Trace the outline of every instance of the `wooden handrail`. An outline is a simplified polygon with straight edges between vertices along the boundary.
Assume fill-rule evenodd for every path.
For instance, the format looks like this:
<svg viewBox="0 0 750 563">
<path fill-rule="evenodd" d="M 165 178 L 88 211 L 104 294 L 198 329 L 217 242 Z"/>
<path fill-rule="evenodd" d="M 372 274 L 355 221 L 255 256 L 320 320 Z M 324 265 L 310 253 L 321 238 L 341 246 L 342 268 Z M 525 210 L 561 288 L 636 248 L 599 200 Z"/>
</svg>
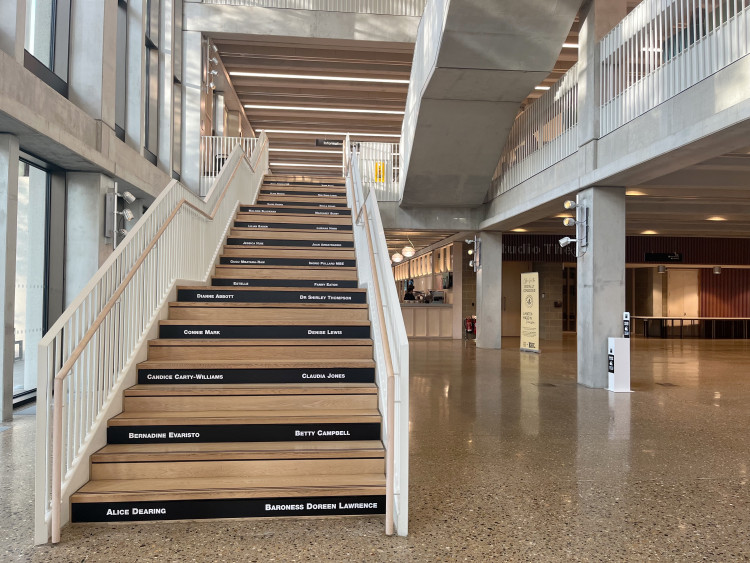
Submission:
<svg viewBox="0 0 750 563">
<path fill-rule="evenodd" d="M 63 386 L 64 381 L 83 352 L 134 276 L 141 265 L 183 206 L 189 206 L 208 219 L 213 220 L 228 191 L 230 185 L 243 159 L 239 159 L 223 191 L 209 215 L 192 203 L 183 198 L 176 204 L 175 208 L 133 265 L 126 276 L 110 298 L 65 363 L 56 374 L 54 378 L 53 400 L 52 473 L 52 502 L 51 511 L 52 543 L 58 543 L 60 539 L 61 472 Z M 268 142 L 267 137 L 263 144 L 258 151 L 258 155 L 262 154 Z M 249 163 L 251 170 L 256 172 L 259 159 L 259 155 L 254 165 Z"/>
<path fill-rule="evenodd" d="M 388 437 L 386 449 L 386 535 L 390 536 L 394 534 L 393 510 L 394 504 L 393 496 L 395 488 L 394 462 L 395 434 L 394 430 L 395 424 L 395 377 L 382 300 L 380 289 L 379 277 L 376 263 L 368 213 L 365 202 L 362 203 L 361 214 L 356 216 L 355 222 L 363 217 L 368 244 L 370 264 L 373 276 L 374 290 L 379 321 L 381 328 L 380 334 L 386 361 L 387 384 L 386 382 L 387 405 L 386 422 L 388 430 Z M 352 201 L 356 210 L 358 206 L 354 181 L 352 177 Z M 351 170 L 351 162 L 349 162 L 348 172 Z"/>
</svg>

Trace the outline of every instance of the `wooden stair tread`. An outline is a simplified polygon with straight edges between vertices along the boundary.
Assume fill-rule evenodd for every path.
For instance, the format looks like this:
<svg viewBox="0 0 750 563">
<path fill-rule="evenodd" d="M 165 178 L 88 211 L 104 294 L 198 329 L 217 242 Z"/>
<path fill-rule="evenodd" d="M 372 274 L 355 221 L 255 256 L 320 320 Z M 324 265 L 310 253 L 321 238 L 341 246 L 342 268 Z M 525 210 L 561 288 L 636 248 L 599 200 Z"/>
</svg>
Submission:
<svg viewBox="0 0 750 563">
<path fill-rule="evenodd" d="M 116 502 L 120 500 L 171 500 L 209 498 L 263 498 L 305 496 L 343 496 L 353 494 L 385 494 L 385 475 L 379 474 L 248 477 L 186 478 L 176 481 L 172 479 L 122 479 L 90 481 L 78 490 L 71 498 L 71 502 Z"/>
<path fill-rule="evenodd" d="M 168 307 L 179 308 L 228 308 L 226 307 L 253 308 L 264 307 L 287 308 L 297 310 L 296 304 L 290 303 L 277 303 L 273 304 L 263 303 L 244 303 L 222 302 L 215 303 L 211 302 L 176 301 L 170 303 Z M 319 308 L 323 310 L 327 310 L 339 308 L 344 309 L 349 309 L 353 307 L 364 309 L 368 307 L 367 304 L 345 304 L 327 303 L 323 304 L 315 303 L 309 303 L 306 310 L 314 310 Z M 233 285 L 230 289 L 234 289 Z"/>
<path fill-rule="evenodd" d="M 338 384 L 324 383 L 294 384 L 251 384 L 213 384 L 209 386 L 198 384 L 161 384 L 157 385 L 149 384 L 137 384 L 125 390 L 125 396 L 182 395 L 230 395 L 234 396 L 249 395 L 312 395 L 335 394 L 345 395 L 358 394 L 377 394 L 377 386 L 373 383 L 342 383 Z"/>
<path fill-rule="evenodd" d="M 178 286 L 177 290 L 185 290 L 204 291 L 208 290 L 220 292 L 253 291 L 269 292 L 268 291 L 279 292 L 290 291 L 288 292 L 303 291 L 310 293 L 316 292 L 351 293 L 367 293 L 366 288 L 298 288 L 258 287 L 236 287 L 214 286 Z"/>
<path fill-rule="evenodd" d="M 365 368 L 375 367 L 375 362 L 371 360 L 342 359 L 332 361 L 310 360 L 276 360 L 250 361 L 232 360 L 207 362 L 198 360 L 194 361 L 176 360 L 178 361 L 150 360 L 138 363 L 138 369 L 292 369 L 296 368 L 309 369 L 342 368 L 348 367 Z"/>
<path fill-rule="evenodd" d="M 158 322 L 162 326 L 179 326 L 183 325 L 206 326 L 297 326 L 317 325 L 315 326 L 370 326 L 370 320 L 355 320 L 321 319 L 312 320 L 281 320 L 277 319 L 258 322 L 253 322 L 249 320 L 223 320 L 219 319 L 213 320 L 196 319 L 172 320 L 162 320 Z"/>
<path fill-rule="evenodd" d="M 226 419 L 234 421 L 239 420 L 248 420 L 250 425 L 257 419 L 269 420 L 284 419 L 315 419 L 315 422 L 327 422 L 327 419 L 338 419 L 330 422 L 340 422 L 338 418 L 354 419 L 375 417 L 380 420 L 380 412 L 376 409 L 316 409 L 256 411 L 157 411 L 152 412 L 130 411 L 125 411 L 113 417 L 110 421 L 128 422 L 134 419 L 150 419 L 159 420 L 163 419 L 186 418 L 195 421 Z"/>
<path fill-rule="evenodd" d="M 323 341 L 312 339 L 290 339 L 286 340 L 268 339 L 185 339 L 153 339 L 149 341 L 149 344 L 161 346 L 237 346 L 245 347 L 254 346 L 273 346 L 277 347 L 290 346 L 372 346 L 372 339 L 332 339 Z"/>
<path fill-rule="evenodd" d="M 197 443 L 167 444 L 108 444 L 93 455 L 92 462 L 99 463 L 145 461 L 159 461 L 232 460 L 271 459 L 322 459 L 355 458 L 384 458 L 384 450 L 382 442 L 374 440 L 370 441 L 324 442 L 257 442 Z"/>
</svg>

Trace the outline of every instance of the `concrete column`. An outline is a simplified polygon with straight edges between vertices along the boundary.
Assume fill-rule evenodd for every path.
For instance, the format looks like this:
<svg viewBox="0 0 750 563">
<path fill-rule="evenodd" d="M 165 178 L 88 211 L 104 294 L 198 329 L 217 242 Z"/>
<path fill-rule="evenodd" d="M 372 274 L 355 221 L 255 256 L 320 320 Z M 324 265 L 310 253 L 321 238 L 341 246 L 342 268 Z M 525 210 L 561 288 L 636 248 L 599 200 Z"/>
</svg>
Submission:
<svg viewBox="0 0 750 563">
<path fill-rule="evenodd" d="M 197 193 L 200 188 L 200 143 L 202 131 L 202 46 L 201 32 L 189 31 L 184 31 L 183 36 L 183 104 L 184 110 L 182 136 L 182 172 L 181 177 L 184 184 Z"/>
<path fill-rule="evenodd" d="M 86 285 L 112 251 L 111 241 L 104 238 L 104 226 L 105 194 L 115 186 L 113 180 L 101 174 L 95 173 L 74 172 L 67 175 L 67 207 L 66 254 L 65 271 L 66 275 L 65 294 L 65 302 L 66 308 Z"/>
<path fill-rule="evenodd" d="M 453 254 L 451 258 L 452 265 L 453 279 L 452 295 L 453 299 L 453 317 L 452 321 L 453 331 L 453 339 L 462 340 L 464 331 L 463 323 L 464 319 L 463 312 L 463 275 L 465 246 L 463 242 L 457 241 L 453 243 L 452 250 Z"/>
<path fill-rule="evenodd" d="M 4 421 L 12 420 L 13 400 L 14 329 L 16 260 L 18 188 L 18 175 L 19 143 L 16 137 L 9 135 L 0 135 L 0 234 L 5 242 L 0 248 L 0 309 L 3 315 L 3 321 L 0 325 L 0 358 L 2 358 L 2 395 L 0 403 L 0 418 Z"/>
<path fill-rule="evenodd" d="M 477 274 L 477 348 L 501 349 L 502 332 L 502 233 L 485 231 L 480 234 L 480 267 Z"/>
<path fill-rule="evenodd" d="M 577 261 L 577 305 L 578 383 L 589 387 L 602 388 L 607 387 L 607 337 L 622 335 L 622 314 L 625 310 L 625 188 L 615 187 L 593 187 L 580 191 L 577 202 L 589 209 L 588 249 Z"/>
<path fill-rule="evenodd" d="M 25 25 L 26 21 L 26 0 L 3 0 L 0 3 L 0 50 L 4 51 L 16 60 L 19 64 L 23 64 L 24 58 Z"/>
<path fill-rule="evenodd" d="M 116 77 L 117 35 L 117 2 L 103 2 L 99 0 L 76 0 L 71 7 L 71 25 L 69 56 L 69 99 L 94 118 L 101 121 L 113 131 L 115 126 L 115 99 Z"/>
</svg>

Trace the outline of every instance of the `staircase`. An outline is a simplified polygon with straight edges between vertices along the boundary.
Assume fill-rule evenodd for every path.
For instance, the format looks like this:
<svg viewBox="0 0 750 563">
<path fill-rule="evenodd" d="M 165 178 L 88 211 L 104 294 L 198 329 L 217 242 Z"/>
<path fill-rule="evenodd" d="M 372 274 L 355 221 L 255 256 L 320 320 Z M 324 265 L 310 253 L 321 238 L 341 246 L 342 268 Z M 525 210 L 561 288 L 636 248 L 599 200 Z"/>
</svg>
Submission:
<svg viewBox="0 0 750 563">
<path fill-rule="evenodd" d="M 209 286 L 177 288 L 177 301 L 170 303 L 168 320 L 160 322 L 159 338 L 149 342 L 148 360 L 138 365 L 138 383 L 124 392 L 123 412 L 108 421 L 107 445 L 91 457 L 90 481 L 71 496 L 71 521 L 96 522 L 259 517 L 385 514 L 385 466 L 369 318 L 365 290 L 359 289 L 353 245 L 351 215 L 342 178 L 312 178 L 270 175 L 266 177 L 256 203 L 241 206 Z"/>
</svg>

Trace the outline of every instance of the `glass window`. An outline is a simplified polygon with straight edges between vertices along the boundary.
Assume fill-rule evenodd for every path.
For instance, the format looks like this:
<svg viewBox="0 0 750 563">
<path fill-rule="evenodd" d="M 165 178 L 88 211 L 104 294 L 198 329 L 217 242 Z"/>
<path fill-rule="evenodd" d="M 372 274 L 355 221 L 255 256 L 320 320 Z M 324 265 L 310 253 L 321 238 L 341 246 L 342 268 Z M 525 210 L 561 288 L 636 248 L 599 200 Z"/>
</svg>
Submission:
<svg viewBox="0 0 750 563">
<path fill-rule="evenodd" d="M 127 18 L 127 12 L 128 6 L 126 0 L 119 0 L 118 4 L 117 25 L 117 43 L 116 64 L 115 123 L 116 133 L 119 138 L 124 140 L 125 134 L 127 95 L 127 33 L 128 29 Z"/>
<path fill-rule="evenodd" d="M 174 9 L 174 22 L 173 45 L 172 51 L 173 53 L 173 72 L 176 79 L 182 82 L 182 43 L 183 13 L 183 4 L 182 0 L 175 0 Z"/>
<path fill-rule="evenodd" d="M 46 330 L 47 274 L 47 204 L 50 178 L 47 172 L 21 160 L 19 167 L 15 300 L 15 332 L 14 397 L 35 390 L 37 377 L 37 350 L 39 342 Z"/>
<path fill-rule="evenodd" d="M 158 117 L 159 85 L 158 80 L 159 54 L 157 49 L 147 47 L 146 76 L 146 117 L 145 121 L 146 131 L 146 150 L 153 155 L 158 155 Z"/>
<path fill-rule="evenodd" d="M 159 26 L 160 4 L 160 0 L 148 0 L 147 5 L 147 19 L 146 36 L 154 46 L 159 46 Z"/>
<path fill-rule="evenodd" d="M 54 52 L 55 18 L 55 8 L 56 0 L 27 0 L 26 15 L 26 24 L 25 49 L 48 68 L 53 69 Z"/>
</svg>

